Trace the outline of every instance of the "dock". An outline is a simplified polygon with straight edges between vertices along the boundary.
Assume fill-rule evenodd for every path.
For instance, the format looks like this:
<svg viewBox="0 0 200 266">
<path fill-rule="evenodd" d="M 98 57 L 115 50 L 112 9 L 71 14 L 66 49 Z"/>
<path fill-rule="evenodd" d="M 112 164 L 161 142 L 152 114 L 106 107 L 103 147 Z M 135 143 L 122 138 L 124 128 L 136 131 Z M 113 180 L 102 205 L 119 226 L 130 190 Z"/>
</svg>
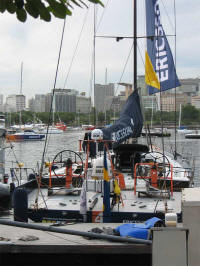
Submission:
<svg viewBox="0 0 200 266">
<path fill-rule="evenodd" d="M 9 265 L 49 265 L 47 266 L 56 265 L 124 265 L 125 261 L 127 266 L 128 264 L 136 266 L 146 266 L 151 265 L 152 255 L 151 245 L 138 244 L 120 243 L 96 239 L 89 239 L 85 237 L 72 235 L 66 235 L 58 233 L 22 228 L 4 225 L 0 225 L 0 264 L 5 266 Z M 87 232 L 95 228 L 101 229 L 106 228 L 116 228 L 119 224 L 107 224 L 69 223 L 58 227 L 64 229 L 77 230 Z M 57 226 L 49 223 L 41 223 L 40 225 L 57 227 Z"/>
</svg>

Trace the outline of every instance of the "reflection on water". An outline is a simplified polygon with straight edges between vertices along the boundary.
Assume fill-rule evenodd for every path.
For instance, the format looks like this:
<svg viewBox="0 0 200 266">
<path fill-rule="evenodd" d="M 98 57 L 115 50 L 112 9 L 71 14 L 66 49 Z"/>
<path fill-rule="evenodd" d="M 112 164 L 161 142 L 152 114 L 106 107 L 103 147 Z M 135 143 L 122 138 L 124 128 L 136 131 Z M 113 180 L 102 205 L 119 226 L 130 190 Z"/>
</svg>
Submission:
<svg viewBox="0 0 200 266">
<path fill-rule="evenodd" d="M 35 169 L 37 172 L 37 168 L 41 163 L 45 142 L 46 141 L 25 141 L 27 142 L 12 143 L 15 147 L 12 149 L 6 149 L 6 168 L 7 174 L 10 167 L 15 166 L 14 163 L 16 161 L 24 163 L 24 167 L 29 167 Z M 49 135 L 45 157 L 45 161 L 51 161 L 57 153 L 63 150 L 70 150 L 77 151 L 79 147 L 78 139 L 83 139 L 84 135 L 84 131 L 78 132 L 80 131 L 69 132 L 69 131 L 62 134 L 55 134 Z M 190 161 L 190 165 L 195 167 L 195 179 L 199 181 L 199 176 L 200 170 L 199 166 L 200 158 L 200 139 L 185 139 L 184 135 L 180 135 L 176 134 L 176 140 L 177 152 L 184 156 Z M 174 129 L 171 132 L 171 137 L 164 137 L 164 146 L 166 151 L 173 153 L 175 148 L 174 141 L 175 143 Z M 152 138 L 152 143 L 162 147 L 162 139 L 157 137 Z M 138 142 L 145 143 L 145 137 L 141 137 Z M 6 146 L 9 146 L 8 142 Z"/>
</svg>

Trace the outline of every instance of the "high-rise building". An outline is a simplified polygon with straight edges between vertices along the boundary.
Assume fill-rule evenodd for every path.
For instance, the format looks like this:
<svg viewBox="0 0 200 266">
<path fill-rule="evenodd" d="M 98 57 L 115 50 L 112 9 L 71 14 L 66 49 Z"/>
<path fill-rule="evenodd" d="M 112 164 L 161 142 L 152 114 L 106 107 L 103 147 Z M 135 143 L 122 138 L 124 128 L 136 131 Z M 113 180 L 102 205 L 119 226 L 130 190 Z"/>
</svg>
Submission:
<svg viewBox="0 0 200 266">
<path fill-rule="evenodd" d="M 110 109 L 110 106 L 106 105 L 106 98 L 109 97 L 114 97 L 114 84 L 112 83 L 106 85 L 96 84 L 95 83 L 94 92 L 94 105 L 96 109 L 98 112 L 102 112 L 106 111 Z"/>
<path fill-rule="evenodd" d="M 46 95 L 44 94 L 37 94 L 35 95 L 34 110 L 36 112 L 45 112 L 45 103 Z"/>
<path fill-rule="evenodd" d="M 16 109 L 17 113 L 19 111 L 25 110 L 26 106 L 26 97 L 24 95 L 20 94 L 21 95 L 16 95 Z"/>
<path fill-rule="evenodd" d="M 86 113 L 86 114 L 91 112 L 91 98 L 84 97 L 86 96 L 84 95 L 80 95 L 76 96 L 76 113 L 80 112 L 81 113 Z"/>
<path fill-rule="evenodd" d="M 165 93 L 167 94 L 163 94 L 161 98 L 162 108 L 163 111 L 167 111 L 167 112 L 171 111 L 175 111 L 175 105 L 176 107 L 176 111 L 179 111 L 180 109 L 180 105 L 182 105 L 182 106 L 190 103 L 190 97 L 185 93 L 180 94 L 176 94 L 176 98 L 173 93 Z M 176 106 L 175 104 L 176 101 Z"/>
<path fill-rule="evenodd" d="M 3 100 L 3 96 L 4 95 L 0 94 L 0 112 L 3 112 L 4 111 Z"/>
<path fill-rule="evenodd" d="M 26 106 L 26 97 L 24 95 L 20 94 L 18 95 L 9 95 L 6 99 L 6 104 L 8 109 L 12 112 L 16 112 L 24 110 Z"/>
<path fill-rule="evenodd" d="M 29 111 L 35 112 L 35 100 L 36 99 L 32 98 L 28 100 L 28 107 Z"/>
<path fill-rule="evenodd" d="M 108 104 L 110 107 L 110 109 L 116 113 L 120 112 L 122 110 L 124 103 L 125 105 L 126 100 L 126 96 L 122 94 L 120 95 L 108 98 L 106 102 L 108 102 Z M 109 102 L 110 100 L 110 104 Z"/>
<path fill-rule="evenodd" d="M 72 94 L 72 91 L 69 92 L 69 90 L 61 89 L 55 89 L 54 94 L 54 99 L 52 104 L 52 108 L 54 112 L 76 112 L 76 95 Z M 48 112 L 50 111 L 53 93 L 47 93 L 45 99 L 45 111 Z"/>
<path fill-rule="evenodd" d="M 188 79 L 180 79 L 181 86 L 178 88 L 177 88 L 176 92 L 179 93 L 185 93 L 189 96 L 195 96 L 200 94 L 200 79 L 198 78 L 190 78 Z"/>
<path fill-rule="evenodd" d="M 148 95 L 146 96 L 142 96 L 142 106 L 144 109 L 145 110 L 149 109 L 157 111 L 159 108 L 158 97 L 157 99 L 156 95 Z"/>
<path fill-rule="evenodd" d="M 200 96 L 192 96 L 191 99 L 191 105 L 195 106 L 197 109 L 200 109 Z"/>
</svg>

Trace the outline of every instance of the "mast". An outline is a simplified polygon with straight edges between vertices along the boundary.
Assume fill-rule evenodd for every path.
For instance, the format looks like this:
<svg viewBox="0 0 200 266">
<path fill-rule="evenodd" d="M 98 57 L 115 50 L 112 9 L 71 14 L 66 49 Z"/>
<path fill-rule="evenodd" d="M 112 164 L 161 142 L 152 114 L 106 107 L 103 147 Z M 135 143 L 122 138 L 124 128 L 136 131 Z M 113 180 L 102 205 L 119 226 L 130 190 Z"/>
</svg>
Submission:
<svg viewBox="0 0 200 266">
<path fill-rule="evenodd" d="M 20 85 L 20 95 L 22 95 L 22 84 L 23 70 L 23 61 L 21 64 L 21 72 Z M 20 109 L 19 118 L 19 122 L 21 128 L 22 122 L 21 111 L 21 107 Z"/>
<path fill-rule="evenodd" d="M 93 32 L 93 42 L 94 56 L 93 60 L 94 60 L 93 64 L 93 68 L 94 74 L 93 72 L 94 92 L 94 101 L 95 99 L 95 87 L 96 77 L 95 73 L 96 69 L 96 63 L 95 58 L 96 60 L 95 56 L 96 58 L 96 49 L 95 51 L 96 47 L 96 6 L 94 3 L 94 23 L 93 27 L 94 25 Z M 95 109 L 95 124 L 97 127 L 98 121 L 98 111 L 96 107 L 94 105 Z"/>
<path fill-rule="evenodd" d="M 182 105 L 180 103 L 179 109 L 180 107 L 179 114 L 179 130 L 181 127 L 181 123 L 182 109 Z M 175 100 L 176 102 L 176 97 Z"/>
<path fill-rule="evenodd" d="M 21 73 L 20 86 L 20 94 L 22 94 L 22 81 L 23 67 L 23 61 L 21 64 Z"/>
<path fill-rule="evenodd" d="M 107 116 L 106 111 L 106 105 L 104 103 L 105 113 L 105 125 L 107 124 L 106 120 L 107 122 L 107 118 L 106 114 Z M 106 67 L 105 76 L 105 85 L 107 85 L 107 69 Z"/>
<path fill-rule="evenodd" d="M 133 63 L 133 70 L 134 74 L 133 81 L 133 90 L 137 89 L 137 0 L 133 0 L 133 42 L 134 40 L 133 49 L 133 54 L 134 58 Z"/>
</svg>

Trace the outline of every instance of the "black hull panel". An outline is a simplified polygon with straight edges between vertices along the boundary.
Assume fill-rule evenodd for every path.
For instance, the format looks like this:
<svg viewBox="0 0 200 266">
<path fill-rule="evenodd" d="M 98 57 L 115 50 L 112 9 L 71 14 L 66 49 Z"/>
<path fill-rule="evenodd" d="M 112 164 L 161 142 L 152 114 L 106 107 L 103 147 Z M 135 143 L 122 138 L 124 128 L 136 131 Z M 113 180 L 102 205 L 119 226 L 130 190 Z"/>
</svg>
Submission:
<svg viewBox="0 0 200 266">
<path fill-rule="evenodd" d="M 41 209 L 37 210 L 29 209 L 28 212 L 28 218 L 35 222 L 47 222 L 51 223 L 56 221 L 65 222 L 83 222 L 83 215 L 81 215 L 79 211 L 72 210 L 68 211 L 68 210 L 64 211 L 58 210 L 47 210 Z M 110 212 L 110 218 L 106 217 L 110 224 L 111 223 L 122 223 L 139 222 L 143 222 L 153 217 L 157 217 L 163 220 L 165 219 L 165 214 L 160 212 L 127 212 Z M 88 211 L 87 214 L 87 222 L 90 223 L 94 222 L 97 216 L 97 212 Z M 178 218 L 178 222 L 182 222 L 182 215 L 183 214 L 179 213 L 177 214 Z M 103 218 L 101 215 L 101 219 L 103 220 Z"/>
</svg>

